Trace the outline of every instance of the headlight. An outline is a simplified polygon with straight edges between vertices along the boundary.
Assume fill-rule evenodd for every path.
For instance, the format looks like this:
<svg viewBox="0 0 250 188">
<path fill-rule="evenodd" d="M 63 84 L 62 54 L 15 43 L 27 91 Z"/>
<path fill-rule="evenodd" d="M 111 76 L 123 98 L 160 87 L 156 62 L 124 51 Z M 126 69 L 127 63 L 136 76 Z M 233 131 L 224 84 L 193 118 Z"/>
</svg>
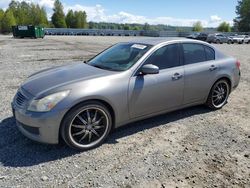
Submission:
<svg viewBox="0 0 250 188">
<path fill-rule="evenodd" d="M 68 90 L 66 91 L 64 91 L 52 94 L 45 97 L 41 99 L 37 100 L 32 100 L 28 108 L 29 111 L 41 112 L 45 112 L 49 111 L 56 106 L 56 104 L 62 100 L 69 95 L 70 91 Z"/>
</svg>

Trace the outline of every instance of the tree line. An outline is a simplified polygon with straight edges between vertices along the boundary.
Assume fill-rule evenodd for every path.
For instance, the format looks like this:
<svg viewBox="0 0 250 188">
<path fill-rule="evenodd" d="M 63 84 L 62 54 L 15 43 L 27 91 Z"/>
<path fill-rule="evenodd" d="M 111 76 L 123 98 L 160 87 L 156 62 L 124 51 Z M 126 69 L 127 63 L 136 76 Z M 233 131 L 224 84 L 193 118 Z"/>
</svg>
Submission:
<svg viewBox="0 0 250 188">
<path fill-rule="evenodd" d="M 5 33 L 11 32 L 11 27 L 14 25 L 37 25 L 45 27 L 66 28 L 78 28 L 101 29 L 106 29 L 129 30 L 136 30 L 169 31 L 188 31 L 192 30 L 198 32 L 203 31 L 203 27 L 201 22 L 194 23 L 193 27 L 177 27 L 166 25 L 161 24 L 157 25 L 151 25 L 147 23 L 143 24 L 121 24 L 117 23 L 95 22 L 87 22 L 87 15 L 85 11 L 77 11 L 69 10 L 65 16 L 63 4 L 59 0 L 55 0 L 54 4 L 53 13 L 51 20 L 48 20 L 47 13 L 44 7 L 39 6 L 38 4 L 25 2 L 25 1 L 12 0 L 8 7 L 5 11 L 0 8 L 0 32 Z M 250 0 L 239 0 L 236 8 L 236 12 L 237 16 L 234 20 L 234 25 L 231 27 L 229 23 L 225 22 L 221 23 L 217 29 L 219 31 L 223 32 L 238 31 L 245 32 L 250 31 Z"/>
</svg>

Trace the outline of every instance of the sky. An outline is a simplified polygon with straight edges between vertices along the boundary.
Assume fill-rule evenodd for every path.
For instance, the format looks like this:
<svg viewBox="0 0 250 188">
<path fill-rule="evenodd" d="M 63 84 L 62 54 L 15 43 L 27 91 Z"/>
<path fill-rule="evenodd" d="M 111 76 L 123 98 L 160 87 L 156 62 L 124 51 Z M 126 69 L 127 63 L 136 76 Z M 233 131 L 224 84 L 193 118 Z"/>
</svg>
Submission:
<svg viewBox="0 0 250 188">
<path fill-rule="evenodd" d="M 236 16 L 235 12 L 235 8 L 237 4 L 237 0 L 211 0 L 207 1 L 199 0 L 132 0 L 60 0 L 63 4 L 65 13 L 70 9 L 77 10 L 85 10 L 87 13 L 88 21 L 103 22 L 128 23 L 138 23 L 142 24 L 146 23 L 153 24 L 162 24 L 176 26 L 192 26 L 194 22 L 201 21 L 204 27 L 216 27 L 223 21 L 229 22 L 232 26 L 233 20 Z M 54 0 L 26 0 L 24 1 L 37 3 L 45 7 L 48 13 L 48 17 L 50 18 L 53 12 L 52 11 Z M 0 8 L 6 9 L 10 1 L 11 0 L 0 0 Z"/>
</svg>

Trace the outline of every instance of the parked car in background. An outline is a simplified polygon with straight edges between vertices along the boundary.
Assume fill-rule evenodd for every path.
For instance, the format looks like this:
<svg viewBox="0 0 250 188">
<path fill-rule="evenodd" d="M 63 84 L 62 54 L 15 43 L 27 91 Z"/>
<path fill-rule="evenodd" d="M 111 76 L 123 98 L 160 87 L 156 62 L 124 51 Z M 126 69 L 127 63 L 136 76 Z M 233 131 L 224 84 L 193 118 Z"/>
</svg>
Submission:
<svg viewBox="0 0 250 188">
<path fill-rule="evenodd" d="M 250 44 L 250 36 L 249 35 L 245 35 L 244 42 L 245 43 Z"/>
<path fill-rule="evenodd" d="M 242 44 L 246 42 L 245 41 L 246 35 L 235 35 L 230 37 L 232 38 L 232 39 L 234 43 Z"/>
<path fill-rule="evenodd" d="M 192 34 L 187 36 L 186 38 L 191 39 L 196 39 L 199 34 L 200 33 L 194 33 Z"/>
<path fill-rule="evenodd" d="M 63 66 L 38 72 L 30 76 L 19 88 L 12 103 L 13 113 L 19 130 L 29 138 L 41 142 L 55 144 L 62 138 L 69 146 L 81 150 L 89 149 L 100 145 L 107 137 L 112 129 L 119 127 L 125 124 L 186 107 L 203 104 L 214 110 L 220 109 L 225 105 L 230 94 L 238 85 L 240 80 L 240 64 L 235 58 L 224 55 L 213 46 L 201 41 L 176 38 L 178 39 L 146 39 L 116 44 L 85 63 Z"/>
<path fill-rule="evenodd" d="M 207 40 L 208 34 L 204 33 L 194 33 L 188 36 L 187 37 L 187 38 L 192 39 L 198 40 L 205 41 Z"/>
<path fill-rule="evenodd" d="M 215 43 L 219 44 L 226 43 L 231 44 L 233 43 L 233 39 L 229 36 L 219 33 L 215 33 L 217 34 L 209 34 L 206 41 L 210 43 Z"/>
</svg>

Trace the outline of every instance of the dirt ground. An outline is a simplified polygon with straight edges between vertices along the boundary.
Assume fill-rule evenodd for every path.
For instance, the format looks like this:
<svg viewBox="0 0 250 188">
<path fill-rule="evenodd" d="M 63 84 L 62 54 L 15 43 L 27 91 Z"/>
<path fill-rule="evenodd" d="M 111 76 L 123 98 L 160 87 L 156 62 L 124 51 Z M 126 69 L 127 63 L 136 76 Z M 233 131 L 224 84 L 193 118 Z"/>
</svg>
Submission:
<svg viewBox="0 0 250 188">
<path fill-rule="evenodd" d="M 17 129 L 11 113 L 10 103 L 19 85 L 31 74 L 39 70 L 54 66 L 78 63 L 89 58 L 109 46 L 117 42 L 131 40 L 131 37 L 53 36 L 35 40 L 31 39 L 14 39 L 9 36 L 0 36 L 0 171 L 0 187 L 129 187 L 250 187 L 250 58 L 250 45 L 229 45 L 225 44 L 216 46 L 225 53 L 239 59 L 241 63 L 242 78 L 239 86 L 230 96 L 228 103 L 222 110 L 212 111 L 203 106 L 189 108 L 131 124 L 114 131 L 103 145 L 95 149 L 84 152 L 77 152 L 64 145 L 45 145 L 34 142 L 24 137 Z"/>
</svg>

